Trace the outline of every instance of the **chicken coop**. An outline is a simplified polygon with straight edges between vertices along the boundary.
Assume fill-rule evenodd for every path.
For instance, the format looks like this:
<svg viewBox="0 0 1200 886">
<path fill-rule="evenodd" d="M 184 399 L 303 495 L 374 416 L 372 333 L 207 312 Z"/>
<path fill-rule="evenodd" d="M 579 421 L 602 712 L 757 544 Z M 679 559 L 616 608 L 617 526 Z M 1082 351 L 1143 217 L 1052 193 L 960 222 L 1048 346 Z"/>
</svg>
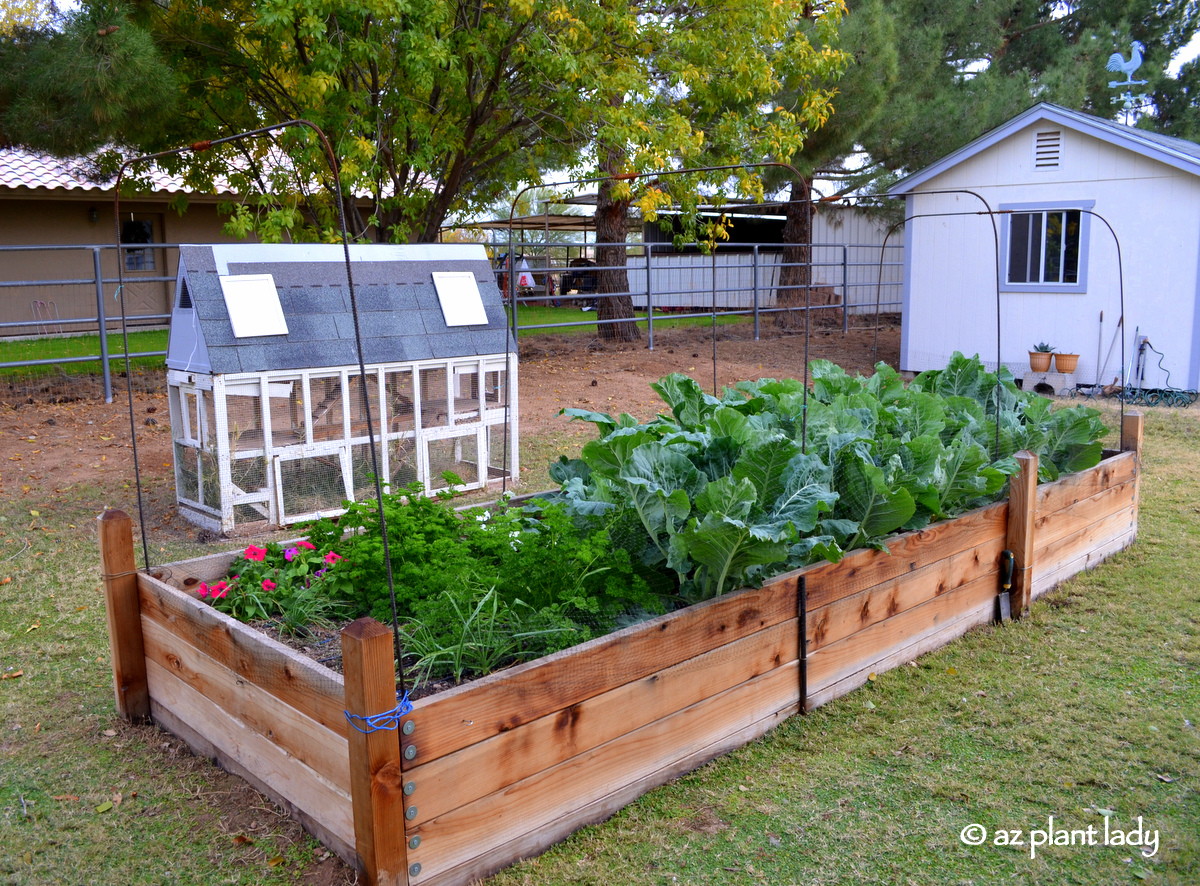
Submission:
<svg viewBox="0 0 1200 886">
<path fill-rule="evenodd" d="M 495 278 L 482 245 L 351 246 L 349 274 L 342 245 L 235 244 L 181 247 L 166 364 L 178 507 L 191 522 L 228 535 L 343 513 L 346 502 L 375 497 L 375 470 L 386 489 L 422 483 L 427 493 L 447 488 L 476 489 L 517 475 L 517 362 Z"/>
</svg>

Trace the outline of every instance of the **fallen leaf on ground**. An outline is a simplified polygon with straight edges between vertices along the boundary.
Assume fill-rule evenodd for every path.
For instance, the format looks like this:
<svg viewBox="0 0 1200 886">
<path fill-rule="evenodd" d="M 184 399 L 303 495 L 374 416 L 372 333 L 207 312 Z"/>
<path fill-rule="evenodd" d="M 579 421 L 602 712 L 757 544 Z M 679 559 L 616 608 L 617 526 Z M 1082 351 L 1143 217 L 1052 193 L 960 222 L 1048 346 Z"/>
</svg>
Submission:
<svg viewBox="0 0 1200 886">
<path fill-rule="evenodd" d="M 18 671 L 7 672 L 1 675 L 0 674 L 0 678 L 5 680 L 18 678 L 23 676 L 23 670 L 16 670 Z"/>
</svg>

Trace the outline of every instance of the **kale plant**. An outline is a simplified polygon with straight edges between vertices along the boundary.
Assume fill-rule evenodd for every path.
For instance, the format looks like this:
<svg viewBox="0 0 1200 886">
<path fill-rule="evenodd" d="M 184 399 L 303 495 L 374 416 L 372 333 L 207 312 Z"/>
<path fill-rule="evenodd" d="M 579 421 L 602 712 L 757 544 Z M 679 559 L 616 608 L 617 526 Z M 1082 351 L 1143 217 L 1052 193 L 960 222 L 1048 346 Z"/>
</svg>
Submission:
<svg viewBox="0 0 1200 886">
<path fill-rule="evenodd" d="M 1017 388 L 1009 371 L 988 372 L 979 360 L 956 353 L 945 369 L 923 373 L 906 386 L 896 371 L 881 363 L 871 377 L 851 376 L 827 360 L 811 363 L 812 390 L 807 396 L 800 381 L 767 379 L 741 383 L 713 397 L 687 376 L 673 374 L 652 385 L 671 412 L 644 424 L 631 417 L 566 408 L 564 415 L 596 424 L 601 436 L 585 445 L 579 459 L 561 459 L 550 471 L 561 489 L 548 498 L 566 505 L 578 521 L 626 539 L 629 552 L 645 567 L 673 572 L 684 599 L 699 600 L 820 559 L 838 560 L 844 551 L 863 546 L 884 547 L 884 537 L 897 531 L 914 529 L 999 499 L 1017 468 L 1013 453 L 1026 448 L 1040 455 L 1040 476 L 1045 480 L 1098 463 L 1105 429 L 1096 411 L 1083 406 L 1054 410 L 1049 400 Z"/>
</svg>

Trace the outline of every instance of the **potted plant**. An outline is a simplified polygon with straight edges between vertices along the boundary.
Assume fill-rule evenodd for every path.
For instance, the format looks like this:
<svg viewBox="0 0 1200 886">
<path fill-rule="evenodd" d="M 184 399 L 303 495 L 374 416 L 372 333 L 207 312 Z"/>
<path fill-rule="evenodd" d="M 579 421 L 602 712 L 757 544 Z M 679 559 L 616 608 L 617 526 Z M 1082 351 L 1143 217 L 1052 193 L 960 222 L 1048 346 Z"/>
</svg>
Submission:
<svg viewBox="0 0 1200 886">
<path fill-rule="evenodd" d="M 1073 373 L 1076 369 L 1079 359 L 1079 355 L 1057 352 L 1054 355 L 1055 371 L 1066 374 Z"/>
<path fill-rule="evenodd" d="M 1030 367 L 1033 372 L 1049 372 L 1054 351 L 1053 346 L 1042 342 L 1035 345 L 1029 352 L 1029 361 Z"/>
</svg>

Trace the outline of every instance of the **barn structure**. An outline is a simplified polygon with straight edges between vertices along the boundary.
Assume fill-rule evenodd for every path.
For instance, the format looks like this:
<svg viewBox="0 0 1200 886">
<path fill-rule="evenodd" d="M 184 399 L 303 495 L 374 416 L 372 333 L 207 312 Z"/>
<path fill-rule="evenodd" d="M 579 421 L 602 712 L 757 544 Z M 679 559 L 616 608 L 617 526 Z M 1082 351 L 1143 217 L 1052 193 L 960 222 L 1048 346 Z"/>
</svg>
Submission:
<svg viewBox="0 0 1200 886">
<path fill-rule="evenodd" d="M 232 244 L 181 247 L 167 359 L 177 499 L 182 514 L 199 525 L 228 534 L 340 513 L 346 502 L 375 496 L 371 440 L 375 440 L 380 481 L 396 489 L 419 481 L 428 493 L 446 488 L 477 489 L 517 473 L 517 362 L 495 278 L 482 245 L 350 246 L 350 267 L 358 316 L 352 308 L 343 246 Z"/>
<path fill-rule="evenodd" d="M 955 350 L 1008 366 L 1028 387 L 1046 383 L 1058 390 L 1109 383 L 1125 368 L 1128 384 L 1153 389 L 1200 388 L 1200 145 L 1043 102 L 897 184 L 889 193 L 906 198 L 901 369 L 915 371 L 943 366 Z M 1074 373 L 1033 373 L 1027 351 L 1042 342 L 1081 357 Z"/>
</svg>

